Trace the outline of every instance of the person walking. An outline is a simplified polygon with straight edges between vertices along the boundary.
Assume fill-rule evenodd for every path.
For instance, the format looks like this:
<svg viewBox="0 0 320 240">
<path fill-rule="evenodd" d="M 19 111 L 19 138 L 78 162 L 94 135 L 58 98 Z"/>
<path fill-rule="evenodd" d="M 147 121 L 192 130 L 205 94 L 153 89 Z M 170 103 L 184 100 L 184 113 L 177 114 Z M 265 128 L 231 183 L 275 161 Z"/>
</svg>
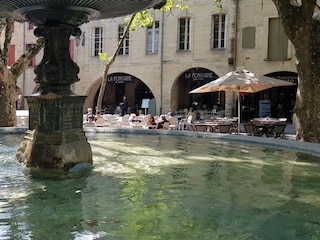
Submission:
<svg viewBox="0 0 320 240">
<path fill-rule="evenodd" d="M 128 106 L 128 101 L 126 97 L 127 96 L 123 96 L 123 100 L 120 104 L 121 110 L 121 115 L 123 116 L 127 114 Z"/>
</svg>

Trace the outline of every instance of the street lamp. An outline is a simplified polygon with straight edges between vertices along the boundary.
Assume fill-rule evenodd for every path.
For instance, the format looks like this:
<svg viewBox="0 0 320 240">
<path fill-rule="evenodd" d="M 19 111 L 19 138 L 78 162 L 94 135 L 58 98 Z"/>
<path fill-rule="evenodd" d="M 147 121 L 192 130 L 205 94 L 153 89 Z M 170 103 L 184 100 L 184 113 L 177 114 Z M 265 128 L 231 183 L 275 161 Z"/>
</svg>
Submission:
<svg viewBox="0 0 320 240">
<path fill-rule="evenodd" d="M 81 32 L 83 33 L 79 36 L 76 36 L 75 41 L 76 47 L 79 47 L 81 43 L 82 46 L 85 46 L 85 32 Z"/>
</svg>

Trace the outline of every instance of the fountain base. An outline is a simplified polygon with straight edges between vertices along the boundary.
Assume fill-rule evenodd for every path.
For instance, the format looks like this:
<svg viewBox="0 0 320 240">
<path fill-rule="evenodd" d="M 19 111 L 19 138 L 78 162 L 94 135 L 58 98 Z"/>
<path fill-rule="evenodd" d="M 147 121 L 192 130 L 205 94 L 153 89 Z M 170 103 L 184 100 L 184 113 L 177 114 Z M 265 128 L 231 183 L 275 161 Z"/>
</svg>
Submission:
<svg viewBox="0 0 320 240">
<path fill-rule="evenodd" d="M 45 95 L 33 96 L 27 97 L 30 112 L 29 129 L 18 150 L 16 157 L 19 162 L 25 163 L 28 167 L 51 168 L 64 168 L 68 169 L 79 163 L 88 163 L 92 164 L 92 152 L 82 127 L 82 119 L 78 117 L 82 114 L 82 110 L 85 96 L 63 96 L 50 93 Z"/>
</svg>

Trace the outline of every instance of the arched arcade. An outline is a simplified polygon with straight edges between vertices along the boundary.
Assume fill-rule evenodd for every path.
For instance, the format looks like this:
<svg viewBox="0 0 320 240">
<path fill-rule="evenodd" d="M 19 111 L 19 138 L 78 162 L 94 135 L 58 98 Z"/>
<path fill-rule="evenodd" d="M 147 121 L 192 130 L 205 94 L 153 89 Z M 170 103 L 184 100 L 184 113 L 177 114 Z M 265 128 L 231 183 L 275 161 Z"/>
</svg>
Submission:
<svg viewBox="0 0 320 240">
<path fill-rule="evenodd" d="M 129 104 L 129 111 L 133 113 L 137 113 L 141 108 L 142 99 L 150 99 L 154 98 L 154 94 L 153 94 L 148 86 L 141 80 L 133 75 L 121 72 L 117 72 L 108 75 L 106 88 L 103 97 L 102 105 L 102 109 L 106 113 L 115 113 L 116 110 L 124 95 L 127 97 Z M 91 85 L 87 92 L 87 97 L 84 108 L 84 112 L 88 107 L 94 108 L 97 104 L 98 97 L 100 90 L 101 82 L 102 78 L 99 78 Z"/>
<path fill-rule="evenodd" d="M 213 107 L 218 108 L 223 108 L 224 104 L 224 92 L 218 92 L 195 94 L 189 94 L 190 91 L 194 89 L 212 81 L 218 78 L 218 75 L 212 71 L 206 68 L 198 67 L 188 69 L 180 74 L 177 78 L 173 84 L 171 94 L 171 106 L 175 109 L 184 109 L 188 108 L 192 106 L 197 109 L 212 109 Z"/>
</svg>

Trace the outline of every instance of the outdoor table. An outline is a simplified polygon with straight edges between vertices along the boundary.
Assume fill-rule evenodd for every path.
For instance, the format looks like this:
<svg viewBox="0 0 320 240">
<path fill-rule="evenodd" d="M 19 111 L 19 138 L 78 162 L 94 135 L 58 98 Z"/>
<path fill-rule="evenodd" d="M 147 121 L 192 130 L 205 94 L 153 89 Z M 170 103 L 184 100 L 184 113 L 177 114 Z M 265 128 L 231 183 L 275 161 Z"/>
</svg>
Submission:
<svg viewBox="0 0 320 240">
<path fill-rule="evenodd" d="M 256 118 L 251 120 L 251 124 L 252 124 L 256 133 L 261 133 L 261 136 L 265 135 L 267 137 L 274 137 L 278 135 L 279 134 L 283 134 L 285 127 L 281 128 L 282 132 L 281 133 L 279 132 L 275 133 L 275 126 L 282 125 L 280 126 L 284 126 L 288 125 L 286 123 L 275 118 Z"/>
<path fill-rule="evenodd" d="M 218 126 L 218 123 L 216 122 L 208 122 L 202 121 L 204 122 L 196 122 L 193 124 L 196 130 L 198 126 L 198 129 L 205 127 L 206 127 L 207 132 L 209 128 L 210 133 L 211 132 L 214 132 L 216 127 Z"/>
</svg>

